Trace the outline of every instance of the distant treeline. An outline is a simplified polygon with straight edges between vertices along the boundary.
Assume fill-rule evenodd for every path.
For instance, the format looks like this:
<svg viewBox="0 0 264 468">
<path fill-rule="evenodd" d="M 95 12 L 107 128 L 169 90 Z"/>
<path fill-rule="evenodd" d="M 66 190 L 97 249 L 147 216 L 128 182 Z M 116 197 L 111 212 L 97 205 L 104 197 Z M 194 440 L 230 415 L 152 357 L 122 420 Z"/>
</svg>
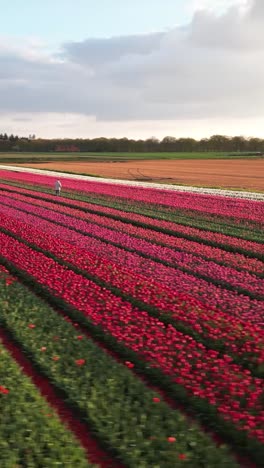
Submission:
<svg viewBox="0 0 264 468">
<path fill-rule="evenodd" d="M 198 140 L 191 138 L 176 138 L 169 136 L 159 140 L 154 137 L 146 140 L 137 140 L 125 138 L 118 139 L 114 138 L 76 139 L 50 139 L 36 138 L 34 134 L 27 137 L 21 137 L 13 135 L 9 135 L 5 134 L 0 134 L 0 152 L 100 152 L 186 152 L 249 152 L 264 153 L 264 140 L 259 138 L 245 138 L 241 136 L 229 137 L 219 135 L 215 135 L 209 138 L 205 138 Z"/>
</svg>

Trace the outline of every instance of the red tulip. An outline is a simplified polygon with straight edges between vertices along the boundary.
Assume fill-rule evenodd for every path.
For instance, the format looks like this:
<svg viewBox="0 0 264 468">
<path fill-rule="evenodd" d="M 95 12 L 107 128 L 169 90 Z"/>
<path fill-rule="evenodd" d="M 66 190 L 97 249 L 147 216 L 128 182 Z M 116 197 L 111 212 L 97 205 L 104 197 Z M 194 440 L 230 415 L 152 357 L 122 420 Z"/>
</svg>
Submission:
<svg viewBox="0 0 264 468">
<path fill-rule="evenodd" d="M 80 366 L 84 365 L 86 361 L 84 360 L 86 359 L 80 359 L 75 361 L 76 365 Z"/>
<path fill-rule="evenodd" d="M 2 386 L 0 386 L 0 393 L 3 394 L 8 394 L 9 392 L 10 391 L 6 388 Z"/>
<path fill-rule="evenodd" d="M 125 365 L 129 368 L 131 369 L 134 368 L 134 364 L 129 361 L 125 361 Z"/>
</svg>

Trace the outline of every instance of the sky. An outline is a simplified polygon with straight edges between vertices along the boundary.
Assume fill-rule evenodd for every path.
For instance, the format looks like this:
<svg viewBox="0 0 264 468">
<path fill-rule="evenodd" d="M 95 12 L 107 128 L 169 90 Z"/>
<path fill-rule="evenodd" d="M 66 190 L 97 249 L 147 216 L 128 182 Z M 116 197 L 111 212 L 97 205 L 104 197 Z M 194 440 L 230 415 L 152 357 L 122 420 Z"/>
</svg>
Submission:
<svg viewBox="0 0 264 468">
<path fill-rule="evenodd" d="M 47 42 L 53 43 L 57 41 L 82 40 L 88 37 L 109 37 L 119 35 L 125 35 L 154 32 L 173 27 L 178 17 L 181 24 L 189 20 L 189 14 L 185 0 L 98 0 L 46 0 L 42 2 L 34 0 L 2 0 L 0 4 L 4 13 L 5 20 L 1 26 L 1 33 L 19 36 L 25 36 L 30 35 L 43 38 Z M 20 13 L 14 17 L 14 11 Z"/>
<path fill-rule="evenodd" d="M 95 0 L 47 0 L 40 2 L 33 0 L 0 0 L 1 21 L 0 38 L 0 131 L 22 135 L 34 134 L 38 137 L 60 138 L 69 137 L 92 138 L 96 137 L 161 138 L 166 136 L 203 138 L 215 134 L 253 136 L 264 137 L 264 33 L 264 0 Z"/>
</svg>

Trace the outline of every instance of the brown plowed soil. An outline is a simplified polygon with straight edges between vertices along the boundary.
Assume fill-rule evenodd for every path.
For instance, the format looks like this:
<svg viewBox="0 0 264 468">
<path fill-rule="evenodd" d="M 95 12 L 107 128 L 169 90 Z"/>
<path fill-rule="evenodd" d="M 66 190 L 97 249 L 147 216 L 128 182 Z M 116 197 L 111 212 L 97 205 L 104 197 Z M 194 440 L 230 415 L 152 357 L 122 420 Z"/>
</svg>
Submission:
<svg viewBox="0 0 264 468">
<path fill-rule="evenodd" d="M 114 162 L 110 161 L 106 162 L 56 162 L 29 164 L 21 164 L 21 166 L 77 173 L 100 176 L 108 178 L 145 181 L 163 183 L 182 184 L 209 187 L 215 187 L 241 189 L 264 192 L 264 159 L 255 159 L 253 160 L 168 160 L 134 161 Z"/>
</svg>

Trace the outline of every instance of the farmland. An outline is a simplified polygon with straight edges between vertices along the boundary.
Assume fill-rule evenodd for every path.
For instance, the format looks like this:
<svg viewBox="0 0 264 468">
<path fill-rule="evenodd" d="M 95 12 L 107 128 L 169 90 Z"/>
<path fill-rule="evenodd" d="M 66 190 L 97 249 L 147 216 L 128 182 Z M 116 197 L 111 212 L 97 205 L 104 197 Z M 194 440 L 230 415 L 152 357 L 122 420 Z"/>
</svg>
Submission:
<svg viewBox="0 0 264 468">
<path fill-rule="evenodd" d="M 264 159 L 255 159 L 251 160 L 247 159 L 232 159 L 228 160 L 222 159 L 213 160 L 207 159 L 183 159 L 181 160 L 167 160 L 111 161 L 75 162 L 73 161 L 37 163 L 21 163 L 20 167 L 28 167 L 39 169 L 62 171 L 73 173 L 85 174 L 115 179 L 128 180 L 138 180 L 148 182 L 175 184 L 191 185 L 206 187 L 217 187 L 241 190 L 248 190 L 264 192 Z"/>
<path fill-rule="evenodd" d="M 64 177 L 62 195 L 56 197 L 53 192 L 55 176 L 0 170 L 0 322 L 2 330 L 0 334 L 0 399 L 5 408 L 4 421 L 0 421 L 0 460 L 3 466 L 64 466 L 68 466 L 199 468 L 262 466 L 264 455 L 264 242 L 264 205 L 262 201 L 176 190 L 156 189 Z M 12 429 L 5 432 L 8 423 Z"/>
</svg>

